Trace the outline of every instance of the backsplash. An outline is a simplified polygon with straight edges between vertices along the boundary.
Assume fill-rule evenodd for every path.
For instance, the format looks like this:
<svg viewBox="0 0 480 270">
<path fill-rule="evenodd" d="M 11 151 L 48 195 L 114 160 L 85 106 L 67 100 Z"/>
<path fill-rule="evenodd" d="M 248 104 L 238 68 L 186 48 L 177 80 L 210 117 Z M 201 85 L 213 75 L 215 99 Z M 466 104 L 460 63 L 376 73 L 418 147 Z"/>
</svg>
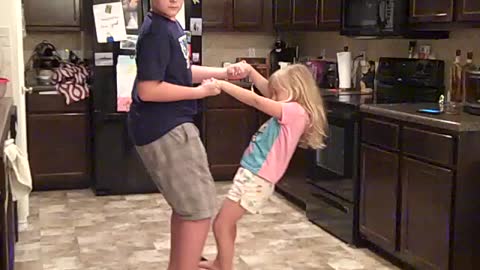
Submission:
<svg viewBox="0 0 480 270">
<path fill-rule="evenodd" d="M 78 56 L 82 57 L 83 51 L 82 37 L 82 33 L 80 32 L 27 32 L 27 36 L 23 39 L 24 45 L 24 60 L 26 64 L 32 54 L 34 49 L 37 44 L 45 40 L 51 43 L 55 46 L 57 50 L 65 49 L 69 49 L 75 52 L 81 54 Z"/>
<path fill-rule="evenodd" d="M 267 57 L 271 50 L 275 39 L 275 34 L 259 33 L 234 33 L 205 32 L 202 37 L 202 64 L 208 66 L 221 66 L 221 63 L 225 61 L 234 63 L 237 57 L 244 57 L 248 56 L 248 48 L 255 48 L 255 57 Z"/>
<path fill-rule="evenodd" d="M 361 51 L 366 51 L 368 59 L 378 61 L 379 57 L 407 57 L 408 53 L 408 44 L 410 40 L 406 39 L 396 39 L 366 40 L 354 39 L 339 35 L 339 32 L 299 32 L 287 34 L 287 40 L 291 43 L 299 45 L 300 56 L 320 56 L 323 49 L 326 49 L 326 57 L 331 58 L 336 58 L 336 52 L 341 51 L 346 44 L 355 56 Z M 418 40 L 416 45 L 428 44 L 432 46 L 432 51 L 437 59 L 444 60 L 446 64 L 446 71 L 445 75 L 446 81 L 446 85 L 448 88 L 449 68 L 454 58 L 456 49 L 462 50 L 462 62 L 465 62 L 467 51 L 474 51 L 474 63 L 480 63 L 480 47 L 477 45 L 480 44 L 480 29 L 463 29 L 450 32 L 450 38 L 442 40 Z"/>
</svg>

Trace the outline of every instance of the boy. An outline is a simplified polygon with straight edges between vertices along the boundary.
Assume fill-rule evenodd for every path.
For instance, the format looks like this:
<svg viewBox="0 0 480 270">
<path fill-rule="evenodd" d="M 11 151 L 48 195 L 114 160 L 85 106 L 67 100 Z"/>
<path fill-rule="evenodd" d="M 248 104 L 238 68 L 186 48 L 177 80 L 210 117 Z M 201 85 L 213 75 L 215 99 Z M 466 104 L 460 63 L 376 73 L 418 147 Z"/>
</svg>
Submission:
<svg viewBox="0 0 480 270">
<path fill-rule="evenodd" d="M 226 69 L 195 66 L 190 66 L 188 56 L 186 35 L 175 18 L 185 0 L 152 0 L 152 11 L 148 13 L 140 30 L 137 46 L 137 76 L 132 95 L 133 102 L 129 114 L 128 121 L 129 131 L 139 154 L 145 166 L 172 209 L 171 224 L 171 244 L 168 270 L 190 270 L 197 269 L 202 250 L 210 227 L 210 219 L 214 216 L 216 209 L 215 186 L 208 168 L 207 157 L 197 129 L 193 123 L 193 116 L 197 113 L 196 100 L 210 96 L 217 95 L 221 92 L 214 83 L 207 83 L 197 87 L 191 87 L 192 82 L 201 82 L 208 78 L 238 79 L 246 76 L 247 71 L 241 63 L 230 66 Z"/>
</svg>

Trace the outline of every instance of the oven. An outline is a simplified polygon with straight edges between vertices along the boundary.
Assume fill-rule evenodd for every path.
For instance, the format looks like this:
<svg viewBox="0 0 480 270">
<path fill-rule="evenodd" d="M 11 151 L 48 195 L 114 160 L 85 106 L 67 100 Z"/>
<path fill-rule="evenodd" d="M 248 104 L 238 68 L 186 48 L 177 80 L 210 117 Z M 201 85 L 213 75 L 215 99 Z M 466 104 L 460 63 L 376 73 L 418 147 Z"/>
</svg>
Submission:
<svg viewBox="0 0 480 270">
<path fill-rule="evenodd" d="M 306 212 L 308 219 L 340 239 L 351 244 L 357 244 L 358 234 L 358 206 L 359 187 L 358 180 L 359 119 L 359 107 L 348 104 L 331 102 L 326 101 L 327 115 L 329 126 L 328 138 L 324 149 L 313 151 L 309 153 L 310 168 L 308 178 L 308 184 L 310 192 L 306 205 Z"/>
</svg>

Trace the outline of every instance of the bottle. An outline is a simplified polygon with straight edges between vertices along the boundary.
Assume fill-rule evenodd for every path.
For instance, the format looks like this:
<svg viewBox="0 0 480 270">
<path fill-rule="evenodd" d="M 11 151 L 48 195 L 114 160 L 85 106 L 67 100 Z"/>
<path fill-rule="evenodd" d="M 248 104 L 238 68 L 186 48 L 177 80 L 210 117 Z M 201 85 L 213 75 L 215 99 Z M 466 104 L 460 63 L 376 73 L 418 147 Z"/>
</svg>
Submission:
<svg viewBox="0 0 480 270">
<path fill-rule="evenodd" d="M 468 52 L 467 55 L 467 59 L 466 63 L 462 68 L 462 75 L 461 84 L 462 82 L 461 99 L 462 103 L 466 102 L 465 101 L 465 95 L 467 90 L 466 87 L 467 76 L 467 72 L 475 70 L 477 70 L 478 67 L 474 64 L 473 57 L 473 52 Z"/>
<path fill-rule="evenodd" d="M 462 86 L 461 82 L 462 78 L 462 67 L 460 63 L 461 54 L 461 50 L 457 50 L 456 53 L 455 59 L 451 67 L 450 72 L 450 91 L 448 95 L 447 93 L 447 102 L 461 102 L 462 98 Z"/>
</svg>

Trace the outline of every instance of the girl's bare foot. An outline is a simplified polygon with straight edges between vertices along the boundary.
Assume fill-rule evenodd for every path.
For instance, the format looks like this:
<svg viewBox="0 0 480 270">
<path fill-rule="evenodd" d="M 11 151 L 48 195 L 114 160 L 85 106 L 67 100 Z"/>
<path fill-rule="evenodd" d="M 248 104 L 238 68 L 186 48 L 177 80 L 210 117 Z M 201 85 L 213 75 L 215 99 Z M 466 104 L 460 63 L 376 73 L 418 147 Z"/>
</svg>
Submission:
<svg viewBox="0 0 480 270">
<path fill-rule="evenodd" d="M 216 260 L 214 261 L 202 261 L 199 263 L 199 267 L 200 269 L 215 270 L 221 270 L 221 269 L 218 262 Z"/>
</svg>

